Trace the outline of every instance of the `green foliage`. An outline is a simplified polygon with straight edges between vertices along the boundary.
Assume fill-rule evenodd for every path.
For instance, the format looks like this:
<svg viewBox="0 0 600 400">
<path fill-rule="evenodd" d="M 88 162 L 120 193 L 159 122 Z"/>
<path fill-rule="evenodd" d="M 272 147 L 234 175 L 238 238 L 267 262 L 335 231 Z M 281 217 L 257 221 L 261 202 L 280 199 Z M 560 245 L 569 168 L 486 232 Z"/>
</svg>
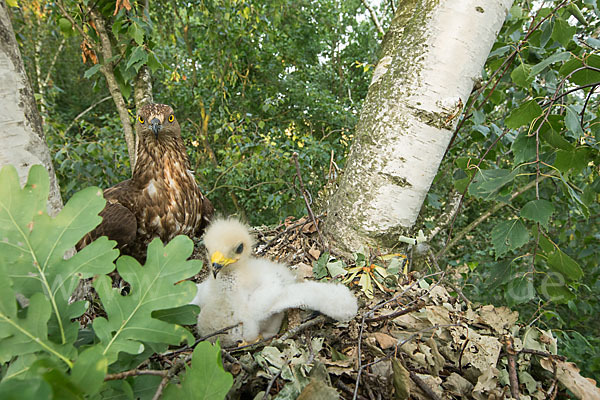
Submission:
<svg viewBox="0 0 600 400">
<path fill-rule="evenodd" d="M 451 187 L 467 195 L 452 231 L 457 233 L 489 211 L 490 215 L 447 254 L 466 280 L 467 294 L 481 301 L 508 304 L 517 308 L 525 321 L 538 321 L 554 329 L 577 329 L 583 337 L 597 336 L 600 325 L 588 317 L 600 311 L 598 297 L 600 270 L 597 261 L 600 180 L 598 166 L 600 162 L 599 100 L 592 90 L 600 83 L 600 58 L 590 41 L 595 35 L 600 15 L 597 1 L 578 1 L 569 2 L 554 1 L 536 5 L 522 0 L 513 6 L 488 59 L 481 89 L 474 92 L 466 105 L 469 111 L 458 132 L 455 142 L 442 166 L 431 196 L 442 199 Z M 426 215 L 437 215 L 441 207 L 427 204 Z M 580 357 L 568 349 L 569 356 Z M 572 309 L 581 310 L 573 316 Z"/>
<path fill-rule="evenodd" d="M 134 258 L 123 256 L 117 260 L 117 271 L 130 286 L 129 294 L 124 295 L 112 286 L 108 273 L 114 270 L 113 262 L 118 255 L 114 242 L 102 237 L 70 257 L 66 257 L 80 239 L 100 222 L 98 214 L 106 204 L 100 189 L 92 187 L 75 193 L 59 214 L 51 219 L 45 212 L 49 186 L 47 171 L 41 166 L 32 166 L 26 185 L 21 189 L 16 171 L 11 165 L 0 169 L 0 363 L 2 367 L 0 390 L 1 398 L 40 399 L 74 399 L 122 394 L 139 386 L 148 386 L 147 377 L 134 375 L 119 387 L 104 380 L 107 374 L 125 371 L 134 368 L 158 349 L 166 350 L 168 344 L 192 343 L 194 337 L 184 328 L 171 321 L 181 319 L 177 308 L 187 308 L 196 291 L 194 283 L 184 280 L 198 273 L 203 264 L 196 260 L 186 261 L 193 251 L 193 242 L 185 236 L 176 237 L 164 247 L 158 238 L 149 245 L 147 261 L 143 268 Z M 206 398 L 224 398 L 232 382 L 231 376 L 223 371 L 220 359 L 220 347 L 204 343 L 197 348 L 183 383 L 183 398 L 197 398 L 192 393 L 207 393 Z M 72 297 L 80 281 L 92 277 L 107 317 L 96 317 L 93 322 L 93 336 L 88 340 L 82 339 L 89 328 L 82 328 L 78 320 L 89 305 L 83 301 L 73 301 Z M 149 389 L 156 391 L 159 381 L 150 381 Z M 161 320 L 152 317 L 154 312 L 163 316 Z"/>
<path fill-rule="evenodd" d="M 99 65 L 114 62 L 116 78 L 129 108 L 134 112 L 132 87 L 141 66 L 147 65 L 152 71 L 155 101 L 174 105 L 200 186 L 222 213 L 244 215 L 253 224 L 274 223 L 290 215 L 299 216 L 304 213 L 304 203 L 295 184 L 295 171 L 290 162 L 292 152 L 297 151 L 306 187 L 315 199 L 325 182 L 337 175 L 331 160 L 341 166 L 345 157 L 361 102 L 367 91 L 372 65 L 376 60 L 377 34 L 370 21 L 356 18 L 366 12 L 359 0 L 340 2 L 329 0 L 322 2 L 280 0 L 264 3 L 255 0 L 151 3 L 147 11 L 140 2 L 131 2 L 133 9 L 120 8 L 115 16 L 115 1 L 102 0 L 79 5 L 71 1 L 64 2 L 70 15 L 97 41 L 95 30 L 89 21 L 86 7 L 95 6 L 102 14 L 112 39 L 113 60 L 104 60 L 97 50 L 98 63 L 81 64 L 81 37 L 67 22 L 54 2 L 41 9 L 27 5 L 13 20 L 32 82 L 39 81 L 35 65 L 50 69 L 52 78 L 39 94 L 45 106 L 45 128 L 63 195 L 68 198 L 77 190 L 90 185 L 108 187 L 129 177 L 129 164 L 118 118 L 111 100 L 102 103 L 74 121 L 77 115 L 109 94 Z M 59 58 L 52 64 L 56 49 L 64 36 L 66 43 Z M 37 37 L 46 39 L 40 51 Z M 31 25 L 38 36 L 30 36 Z"/>
<path fill-rule="evenodd" d="M 368 299 L 374 298 L 374 286 L 378 287 L 381 292 L 385 292 L 397 286 L 399 274 L 402 272 L 406 273 L 406 271 L 401 271 L 402 263 L 406 260 L 406 256 L 399 254 L 392 254 L 376 257 L 377 263 L 371 261 L 371 256 L 364 250 L 361 252 L 354 253 L 354 262 L 348 265 L 342 260 L 331 259 L 329 253 L 323 253 L 318 260 L 313 263 L 313 277 L 317 279 L 323 279 L 329 276 L 335 279 L 343 279 L 343 284 L 357 284 Z"/>
<path fill-rule="evenodd" d="M 233 383 L 233 377 L 228 373 L 224 371 L 221 359 L 221 350 L 218 344 L 214 345 L 207 342 L 201 342 L 196 348 L 193 353 L 192 360 L 192 368 L 189 368 L 182 379 L 181 387 L 171 385 L 165 393 L 165 399 L 195 399 L 200 400 L 204 399 L 208 400 L 225 398 L 229 390 Z"/>
</svg>

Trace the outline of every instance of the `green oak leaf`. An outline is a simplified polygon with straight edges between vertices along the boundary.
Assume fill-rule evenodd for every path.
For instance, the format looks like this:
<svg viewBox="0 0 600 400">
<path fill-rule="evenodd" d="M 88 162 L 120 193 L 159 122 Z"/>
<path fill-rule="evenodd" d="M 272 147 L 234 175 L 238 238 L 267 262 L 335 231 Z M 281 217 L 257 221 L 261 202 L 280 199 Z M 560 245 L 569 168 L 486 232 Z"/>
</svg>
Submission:
<svg viewBox="0 0 600 400">
<path fill-rule="evenodd" d="M 224 399 L 233 383 L 233 379 L 232 375 L 224 370 L 221 359 L 221 350 L 219 344 L 212 344 L 208 342 L 201 342 L 196 347 L 193 353 L 191 367 L 187 369 L 183 377 L 181 386 L 176 386 L 172 384 L 166 388 L 164 395 L 164 400 L 178 400 L 184 398 L 203 400 L 213 400 Z"/>
<path fill-rule="evenodd" d="M 104 355 L 109 361 L 109 365 L 116 361 L 119 352 L 123 351 L 132 354 L 138 354 L 144 350 L 144 343 L 166 343 L 176 345 L 187 339 L 188 343 L 194 340 L 192 334 L 182 327 L 175 324 L 152 318 L 152 312 L 186 305 L 193 299 L 196 293 L 195 283 L 188 281 L 177 283 L 193 276 L 199 272 L 203 263 L 198 260 L 187 260 L 193 249 L 193 242 L 187 236 L 177 236 L 164 247 L 159 238 L 152 241 L 148 247 L 146 264 L 142 267 L 133 257 L 123 256 L 117 261 L 117 270 L 122 278 L 131 285 L 130 293 L 124 296 L 120 294 L 119 290 L 112 288 L 110 277 L 100 276 L 93 284 L 105 308 L 108 319 L 99 317 L 94 320 L 93 328 L 101 343 Z"/>
</svg>

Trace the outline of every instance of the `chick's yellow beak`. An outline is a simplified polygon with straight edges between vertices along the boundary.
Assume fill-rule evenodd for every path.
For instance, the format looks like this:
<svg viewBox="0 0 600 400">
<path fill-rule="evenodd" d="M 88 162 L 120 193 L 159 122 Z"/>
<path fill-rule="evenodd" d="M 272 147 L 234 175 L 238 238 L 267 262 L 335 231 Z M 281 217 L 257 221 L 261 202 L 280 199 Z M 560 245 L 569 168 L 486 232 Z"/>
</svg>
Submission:
<svg viewBox="0 0 600 400">
<path fill-rule="evenodd" d="M 223 266 L 229 265 L 237 261 L 236 259 L 233 259 L 225 257 L 224 254 L 219 251 L 215 251 L 211 256 L 211 262 L 213 269 L 213 274 L 215 278 Z"/>
</svg>

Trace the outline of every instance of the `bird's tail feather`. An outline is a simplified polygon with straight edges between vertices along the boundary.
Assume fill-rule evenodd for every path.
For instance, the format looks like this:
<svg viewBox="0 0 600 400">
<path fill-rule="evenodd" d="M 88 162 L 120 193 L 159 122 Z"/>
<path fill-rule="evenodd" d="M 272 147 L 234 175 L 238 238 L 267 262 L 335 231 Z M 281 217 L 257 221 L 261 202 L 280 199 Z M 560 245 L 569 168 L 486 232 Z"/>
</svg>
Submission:
<svg viewBox="0 0 600 400">
<path fill-rule="evenodd" d="M 274 314 L 292 308 L 297 308 L 308 309 L 318 311 L 330 317 L 340 321 L 347 321 L 351 319 L 356 315 L 358 307 L 356 298 L 347 287 L 341 284 L 328 283 L 308 281 L 291 284 L 285 287 L 285 293 L 278 297 L 272 305 L 269 314 Z"/>
</svg>

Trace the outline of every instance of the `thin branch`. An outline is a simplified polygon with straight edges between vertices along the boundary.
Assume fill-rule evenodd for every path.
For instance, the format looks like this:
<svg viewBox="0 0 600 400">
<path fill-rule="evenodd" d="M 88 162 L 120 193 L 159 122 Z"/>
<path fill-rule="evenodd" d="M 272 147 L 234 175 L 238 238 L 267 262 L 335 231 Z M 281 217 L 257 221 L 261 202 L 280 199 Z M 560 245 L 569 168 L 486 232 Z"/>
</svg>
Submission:
<svg viewBox="0 0 600 400">
<path fill-rule="evenodd" d="M 307 195 L 307 191 L 304 186 L 302 178 L 299 164 L 298 159 L 298 154 L 299 153 L 295 152 L 291 155 L 296 168 L 297 177 L 298 177 L 301 190 L 302 194 L 304 198 L 306 207 L 309 215 L 314 225 L 319 237 L 322 246 L 325 248 L 325 242 L 322 236 L 316 219 L 311 208 L 309 200 Z"/>
<path fill-rule="evenodd" d="M 323 323 L 327 321 L 327 317 L 320 315 L 303 323 L 294 328 L 289 330 L 283 334 L 279 340 L 284 341 L 293 337 L 310 327 Z"/>
<path fill-rule="evenodd" d="M 519 387 L 519 383 L 517 373 L 516 357 L 515 357 L 517 353 L 514 348 L 514 339 L 509 335 L 505 335 L 503 339 L 507 356 L 508 362 L 508 368 L 511 396 L 517 400 L 521 399 L 520 398 Z"/>
<path fill-rule="evenodd" d="M 52 71 L 57 61 L 59 56 L 63 49 L 66 42 L 66 38 L 64 37 L 63 37 L 55 53 L 51 63 L 49 67 L 45 78 L 42 85 L 47 86 L 50 80 Z"/>
<path fill-rule="evenodd" d="M 416 373 L 411 370 L 408 370 L 409 372 L 410 377 L 420 389 L 424 391 L 432 400 L 441 400 L 441 398 L 419 377 Z"/>
<path fill-rule="evenodd" d="M 240 325 L 242 323 L 236 323 L 238 324 L 228 326 L 213 332 L 196 340 L 193 344 L 189 346 L 185 346 L 181 348 L 168 353 L 162 355 L 166 357 L 174 355 L 195 348 L 199 343 L 217 335 L 224 333 Z"/>
<path fill-rule="evenodd" d="M 543 18 L 541 18 L 535 26 L 531 26 L 523 39 L 518 42 L 513 52 L 509 55 L 498 69 L 497 68 L 485 84 L 481 86 L 474 96 L 472 96 L 473 100 L 467 103 L 467 105 L 463 113 L 464 117 L 459 122 L 447 147 L 444 158 L 452 146 L 457 136 L 465 121 L 469 119 L 473 114 L 468 114 L 476 102 L 478 97 L 483 93 L 498 74 L 502 71 L 492 89 L 486 98 L 476 109 L 480 109 L 491 95 L 498 83 L 506 73 L 508 69 L 521 49 L 523 44 L 527 43 L 529 36 L 539 28 L 543 22 L 550 18 L 561 8 L 567 5 L 570 0 L 565 0 L 554 8 L 548 15 Z"/>
<path fill-rule="evenodd" d="M 365 318 L 365 322 L 375 322 L 389 319 L 398 317 L 409 313 L 415 311 L 419 310 L 425 306 L 425 303 L 422 301 L 418 301 L 415 305 L 408 307 L 402 308 L 401 310 L 387 314 L 382 314 L 376 317 Z"/>
<path fill-rule="evenodd" d="M 450 228 L 446 242 L 445 247 L 447 246 L 451 238 L 453 231 L 454 224 L 457 216 L 462 206 L 465 196 L 470 185 L 474 179 L 477 174 L 473 173 L 463 191 L 461 194 L 457 212 L 454 215 L 450 224 Z M 477 164 L 474 168 L 478 171 L 481 164 L 489 152 L 509 131 L 508 128 L 503 131 L 503 133 L 496 138 L 492 144 L 488 147 L 484 153 L 480 158 Z"/>
<path fill-rule="evenodd" d="M 73 127 L 76 121 L 77 121 L 100 104 L 112 98 L 110 95 L 109 95 L 97 101 L 91 105 L 83 111 L 76 116 L 69 125 L 64 131 L 65 134 Z"/>
<path fill-rule="evenodd" d="M 158 400 L 162 395 L 164 389 L 170 380 L 180 372 L 191 359 L 191 354 L 183 360 L 179 359 L 174 364 L 167 372 L 163 377 L 152 399 L 153 400 Z"/>
<path fill-rule="evenodd" d="M 385 33 L 374 10 L 368 3 L 367 0 L 361 0 L 363 4 L 369 12 L 371 19 L 373 22 L 378 32 L 384 37 Z"/>
<path fill-rule="evenodd" d="M 146 375 L 163 376 L 163 377 L 167 375 L 169 371 L 163 370 L 145 370 L 136 369 L 132 370 L 126 371 L 120 373 L 108 374 L 105 376 L 104 381 L 118 380 L 125 379 L 132 376 Z"/>
<path fill-rule="evenodd" d="M 460 209 L 462 196 L 459 192 L 453 190 L 447 202 L 448 207 L 444 213 L 437 218 L 437 224 L 430 232 L 427 238 L 427 242 L 430 243 L 435 236 L 452 221 L 454 220 L 456 215 Z"/>
<path fill-rule="evenodd" d="M 500 209 L 508 205 L 510 203 L 498 203 L 491 208 L 457 234 L 452 240 L 447 243 L 435 256 L 436 260 L 443 256 L 446 252 L 460 241 L 461 241 L 464 236 Z M 515 192 L 511 196 L 509 200 L 510 201 L 517 197 L 526 191 L 530 189 L 536 185 L 536 180 L 533 180 Z M 549 176 L 542 176 L 539 181 L 541 182 Z"/>
<path fill-rule="evenodd" d="M 582 129 L 583 131 L 584 129 L 584 121 L 585 111 L 587 107 L 589 101 L 594 92 L 598 85 L 594 85 L 590 91 L 587 96 L 583 107 L 580 113 L 580 125 Z"/>
<path fill-rule="evenodd" d="M 263 400 L 267 400 L 269 396 L 269 393 L 273 385 L 277 379 L 281 376 L 283 369 L 289 365 L 291 361 L 287 361 L 287 363 L 281 367 L 276 375 L 272 377 L 268 384 L 263 397 Z"/>
</svg>

